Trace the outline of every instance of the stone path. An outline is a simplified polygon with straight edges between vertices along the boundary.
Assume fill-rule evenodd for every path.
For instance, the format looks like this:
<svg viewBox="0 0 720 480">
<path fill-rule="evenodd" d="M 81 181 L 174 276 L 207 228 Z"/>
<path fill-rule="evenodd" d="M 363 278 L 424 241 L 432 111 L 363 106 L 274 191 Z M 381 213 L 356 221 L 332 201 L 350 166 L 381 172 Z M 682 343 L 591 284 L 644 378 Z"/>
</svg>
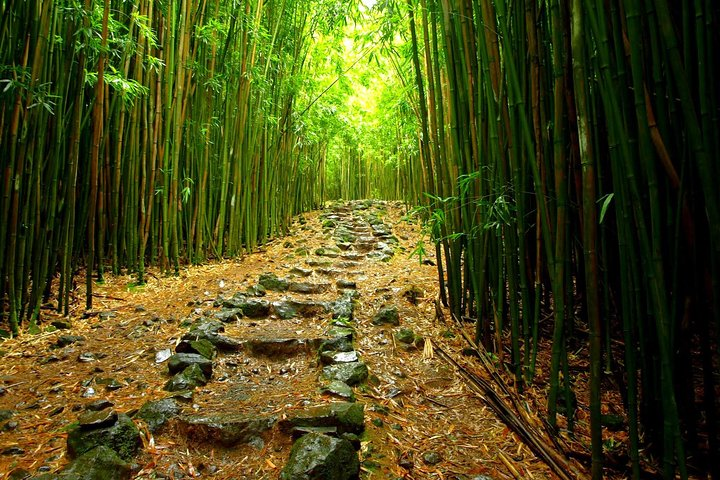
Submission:
<svg viewBox="0 0 720 480">
<path fill-rule="evenodd" d="M 238 261 L 190 268 L 178 278 L 158 277 L 142 290 L 128 291 L 127 279 L 111 277 L 95 290 L 108 298 L 102 311 L 62 326 L 73 330 L 43 334 L 28 349 L 20 341 L 11 355 L 16 362 L 3 378 L 14 387 L 0 399 L 7 454 L 0 457 L 0 470 L 32 474 L 51 471 L 43 479 L 181 479 L 185 478 L 256 479 L 448 478 L 458 480 L 487 480 L 510 459 L 528 454 L 489 412 L 481 400 L 470 393 L 448 365 L 433 357 L 427 337 L 460 355 L 463 345 L 442 322 L 436 321 L 436 270 L 431 256 L 422 262 L 409 256 L 419 239 L 418 227 L 401 218 L 402 205 L 382 202 L 349 202 L 298 218 L 291 234 Z M 543 467 L 529 455 L 535 478 L 552 478 L 538 473 Z M 53 412 L 47 420 L 32 412 Z M 513 452 L 510 458 L 497 452 Z"/>
</svg>

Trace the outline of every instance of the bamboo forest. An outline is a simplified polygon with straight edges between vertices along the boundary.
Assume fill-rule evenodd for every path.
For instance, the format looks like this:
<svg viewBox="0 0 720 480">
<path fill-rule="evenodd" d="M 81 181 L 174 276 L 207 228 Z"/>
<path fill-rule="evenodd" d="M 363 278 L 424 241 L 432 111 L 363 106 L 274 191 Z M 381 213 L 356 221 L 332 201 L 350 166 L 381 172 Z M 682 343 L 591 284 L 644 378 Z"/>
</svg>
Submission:
<svg viewBox="0 0 720 480">
<path fill-rule="evenodd" d="M 720 479 L 720 187 L 720 2 L 707 0 L 0 0 L 0 479 L 281 479 L 285 480 Z"/>
</svg>

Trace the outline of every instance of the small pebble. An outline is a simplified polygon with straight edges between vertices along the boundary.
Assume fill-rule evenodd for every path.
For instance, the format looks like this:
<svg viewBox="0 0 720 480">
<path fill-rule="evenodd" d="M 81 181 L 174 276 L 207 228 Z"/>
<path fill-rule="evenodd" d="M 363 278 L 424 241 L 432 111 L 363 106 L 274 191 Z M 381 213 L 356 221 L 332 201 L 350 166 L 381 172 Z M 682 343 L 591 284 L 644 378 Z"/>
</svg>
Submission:
<svg viewBox="0 0 720 480">
<path fill-rule="evenodd" d="M 78 361 L 82 363 L 87 363 L 92 362 L 96 360 L 96 356 L 92 353 L 90 352 L 86 352 L 81 354 L 78 356 Z"/>
<path fill-rule="evenodd" d="M 438 453 L 434 451 L 428 451 L 423 454 L 423 460 L 426 464 L 431 465 L 435 465 L 441 462 L 442 458 L 439 453 Z"/>
<path fill-rule="evenodd" d="M 7 431 L 11 431 L 17 429 L 19 425 L 19 424 L 17 421 L 11 420 L 4 425 L 3 429 Z"/>
<path fill-rule="evenodd" d="M 25 452 L 25 450 L 17 446 L 12 446 L 4 449 L 0 452 L 4 455 L 23 455 Z"/>
</svg>

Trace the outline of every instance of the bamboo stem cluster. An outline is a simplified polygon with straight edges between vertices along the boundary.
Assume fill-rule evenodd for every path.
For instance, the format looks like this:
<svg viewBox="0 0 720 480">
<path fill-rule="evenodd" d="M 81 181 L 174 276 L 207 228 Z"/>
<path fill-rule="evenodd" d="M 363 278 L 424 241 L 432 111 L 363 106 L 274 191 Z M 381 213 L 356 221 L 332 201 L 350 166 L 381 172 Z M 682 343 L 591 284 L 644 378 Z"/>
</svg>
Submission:
<svg viewBox="0 0 720 480">
<path fill-rule="evenodd" d="M 105 269 L 134 271 L 142 284 L 147 261 L 169 273 L 177 272 L 180 262 L 195 262 L 248 252 L 269 237 L 286 231 L 293 215 L 321 204 L 322 151 L 312 145 L 297 148 L 302 131 L 296 121 L 296 103 L 313 33 L 324 13 L 319 3 L 309 0 L 200 0 L 138 1 L 102 0 L 32 0 L 0 3 L 0 211 L 0 296 L 3 316 L 15 334 L 26 319 L 32 329 L 57 277 L 60 289 L 58 309 L 67 313 L 76 288 L 73 276 L 84 265 L 87 270 L 86 305 L 91 308 L 93 280 L 101 280 Z"/>
<path fill-rule="evenodd" d="M 593 478 L 601 478 L 604 455 L 611 446 L 603 443 L 603 414 L 613 410 L 626 412 L 629 435 L 627 446 L 633 478 L 639 478 L 643 459 L 659 455 L 664 478 L 688 477 L 687 456 L 719 477 L 717 382 L 720 255 L 718 173 L 720 86 L 717 57 L 720 7 L 712 1 L 672 2 L 665 0 L 523 0 L 406 0 L 416 93 L 421 163 L 427 175 L 423 181 L 430 225 L 442 256 L 439 269 L 443 295 L 455 317 L 476 319 L 476 336 L 510 371 L 519 390 L 536 381 L 548 382 L 548 425 L 557 430 L 559 411 L 564 412 L 566 428 L 572 430 L 575 418 L 574 393 L 579 382 L 588 382 Z M 618 380 L 625 405 L 608 406 L 602 387 Z M 572 366 L 569 352 L 588 348 L 589 369 L 579 372 Z M 536 355 L 545 349 L 550 358 L 550 372 L 537 372 Z M 544 312 L 552 312 L 551 322 L 543 322 Z"/>
</svg>

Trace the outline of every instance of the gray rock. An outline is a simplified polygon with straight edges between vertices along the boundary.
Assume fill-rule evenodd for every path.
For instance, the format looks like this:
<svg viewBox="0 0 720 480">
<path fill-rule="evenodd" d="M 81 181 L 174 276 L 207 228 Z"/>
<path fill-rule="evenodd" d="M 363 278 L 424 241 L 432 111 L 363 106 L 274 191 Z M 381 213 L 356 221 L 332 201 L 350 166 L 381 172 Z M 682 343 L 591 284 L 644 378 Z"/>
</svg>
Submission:
<svg viewBox="0 0 720 480">
<path fill-rule="evenodd" d="M 56 320 L 51 322 L 51 325 L 60 330 L 72 329 L 72 324 L 70 321 L 66 320 Z"/>
<path fill-rule="evenodd" d="M 320 339 L 296 339 L 292 338 L 288 339 L 279 338 L 273 339 L 261 339 L 246 340 L 245 344 L 248 351 L 255 356 L 261 356 L 273 359 L 286 359 L 301 354 L 305 354 L 313 352 L 317 349 L 321 341 Z"/>
<path fill-rule="evenodd" d="M 294 267 L 290 270 L 290 274 L 302 277 L 307 277 L 313 274 L 312 270 L 308 269 L 304 269 L 300 267 Z"/>
<path fill-rule="evenodd" d="M 38 480 L 127 480 L 131 478 L 132 474 L 131 465 L 123 460 L 117 453 L 110 448 L 101 445 L 83 454 L 77 458 L 62 471 L 58 474 L 47 474 L 34 478 Z"/>
<path fill-rule="evenodd" d="M 118 415 L 113 409 L 104 409 L 99 411 L 88 411 L 80 416 L 78 419 L 78 423 L 82 431 L 83 430 L 91 430 L 111 426 L 117 422 Z"/>
<path fill-rule="evenodd" d="M 343 318 L 349 321 L 354 321 L 354 304 L 352 296 L 348 295 L 343 295 L 342 297 L 333 302 L 330 306 L 330 310 L 332 314 L 333 319 Z"/>
<path fill-rule="evenodd" d="M 345 336 L 339 336 L 323 341 L 319 348 L 320 353 L 329 351 L 336 352 L 349 352 L 353 350 L 352 339 L 352 335 L 349 339 Z"/>
<path fill-rule="evenodd" d="M 310 433 L 296 441 L 291 450 L 290 457 L 280 475 L 280 480 L 353 480 L 359 478 L 359 472 L 360 466 L 358 456 L 349 440 L 334 438 L 317 433 Z"/>
<path fill-rule="evenodd" d="M 18 456 L 23 455 L 27 452 L 25 450 L 17 446 L 10 446 L 4 448 L 0 451 L 0 455 L 11 456 Z"/>
<path fill-rule="evenodd" d="M 368 254 L 366 258 L 372 259 L 383 262 L 389 262 L 392 258 L 393 254 L 387 251 L 375 251 Z"/>
<path fill-rule="evenodd" d="M 214 319 L 202 318 L 193 323 L 190 328 L 191 331 L 204 332 L 212 334 L 217 334 L 221 333 L 225 331 L 225 325 L 221 321 Z"/>
<path fill-rule="evenodd" d="M 90 352 L 83 352 L 85 353 L 81 353 L 78 357 L 78 361 L 81 363 L 87 363 L 94 362 L 96 359 L 96 355 Z"/>
<path fill-rule="evenodd" d="M 359 357 L 356 351 L 340 352 L 327 351 L 321 353 L 321 362 L 327 365 L 332 364 L 339 364 L 357 362 L 359 361 Z"/>
<path fill-rule="evenodd" d="M 359 384 L 366 380 L 368 376 L 368 369 L 365 363 L 361 362 L 356 362 L 352 363 L 347 363 L 324 366 L 322 374 L 327 380 L 336 380 L 341 381 L 351 386 Z"/>
<path fill-rule="evenodd" d="M 354 336 L 354 329 L 350 327 L 346 326 L 336 326 L 327 332 L 329 337 L 338 338 L 344 338 L 348 340 L 348 341 L 352 341 Z"/>
<path fill-rule="evenodd" d="M 170 357 L 168 364 L 168 368 L 171 375 L 173 375 L 181 372 L 192 365 L 197 365 L 201 370 L 205 377 L 209 379 L 212 375 L 213 367 L 213 362 L 207 358 L 197 353 L 177 353 Z"/>
<path fill-rule="evenodd" d="M 164 349 L 157 352 L 156 351 L 155 359 L 155 363 L 163 363 L 169 359 L 172 355 L 172 351 L 169 349 Z"/>
<path fill-rule="evenodd" d="M 373 325 L 394 325 L 396 326 L 400 324 L 398 309 L 396 306 L 385 306 L 380 309 L 375 315 L 372 320 Z"/>
<path fill-rule="evenodd" d="M 62 348 L 75 343 L 80 342 L 85 340 L 85 337 L 76 335 L 61 335 L 57 340 L 55 344 L 58 348 Z"/>
<path fill-rule="evenodd" d="M 335 265 L 339 268 L 344 269 L 349 269 L 360 266 L 360 263 L 355 261 L 341 261 L 343 262 L 339 262 Z"/>
<path fill-rule="evenodd" d="M 216 443 L 226 447 L 230 447 L 242 443 L 249 443 L 258 437 L 264 432 L 272 428 L 276 422 L 276 417 L 256 417 L 237 414 L 228 414 L 226 415 L 202 416 L 189 416 L 181 417 L 178 421 L 179 428 L 192 440 Z"/>
<path fill-rule="evenodd" d="M 165 390 L 172 392 L 191 390 L 197 387 L 207 385 L 207 380 L 198 364 L 192 364 L 180 373 L 177 374 L 170 379 L 164 386 Z"/>
<path fill-rule="evenodd" d="M 268 316 L 270 312 L 270 304 L 267 300 L 261 299 L 246 299 L 240 303 L 239 306 L 245 316 L 249 318 L 263 318 Z"/>
<path fill-rule="evenodd" d="M 322 257 L 335 258 L 339 256 L 339 249 L 321 248 L 319 248 L 314 251 L 315 255 Z"/>
<path fill-rule="evenodd" d="M 225 308 L 213 313 L 213 317 L 218 320 L 224 323 L 230 323 L 235 322 L 241 319 L 243 315 L 243 311 L 239 308 Z"/>
<path fill-rule="evenodd" d="M 424 338 L 414 333 L 411 329 L 407 329 L 403 328 L 394 334 L 396 340 L 401 343 L 407 345 L 409 349 L 413 347 L 422 348 L 425 342 Z"/>
<path fill-rule="evenodd" d="M 339 279 L 336 283 L 337 288 L 342 289 L 356 289 L 357 285 L 355 281 L 348 280 L 344 279 Z"/>
<path fill-rule="evenodd" d="M 263 297 L 267 295 L 267 290 L 263 285 L 257 284 L 259 285 L 255 285 L 248 288 L 247 293 L 250 296 L 259 297 Z"/>
<path fill-rule="evenodd" d="M 3 421 L 11 419 L 17 412 L 16 412 L 12 410 L 0 410 L 0 421 Z"/>
<path fill-rule="evenodd" d="M 278 301 L 272 303 L 272 310 L 273 314 L 280 318 L 284 320 L 291 319 L 297 316 L 297 311 L 294 307 L 290 301 Z"/>
<path fill-rule="evenodd" d="M 102 446 L 108 447 L 125 460 L 131 459 L 137 452 L 141 445 L 140 433 L 132 420 L 126 414 L 119 414 L 115 423 L 109 426 L 90 429 L 79 425 L 68 432 L 67 442 L 69 458 L 75 458 L 97 447 Z"/>
<path fill-rule="evenodd" d="M 332 261 L 328 260 L 307 259 L 305 262 L 308 266 L 313 267 L 328 267 L 332 265 Z"/>
<path fill-rule="evenodd" d="M 208 339 L 200 339 L 198 340 L 183 340 L 177 345 L 176 350 L 177 353 L 192 353 L 201 355 L 207 359 L 211 360 L 215 358 L 217 354 L 217 348 Z"/>
<path fill-rule="evenodd" d="M 282 318 L 294 318 L 292 317 L 284 317 L 279 314 L 284 311 L 286 315 L 293 311 L 295 316 L 300 316 L 305 318 L 319 316 L 328 312 L 330 307 L 326 302 L 307 300 L 298 300 L 288 299 L 273 303 L 273 309 L 276 314 Z"/>
<path fill-rule="evenodd" d="M 316 271 L 319 275 L 334 277 L 336 277 L 342 273 L 341 271 L 333 268 L 317 268 Z"/>
<path fill-rule="evenodd" d="M 430 451 L 423 453 L 422 457 L 424 462 L 429 465 L 435 465 L 441 462 L 442 458 L 440 454 L 434 451 Z"/>
<path fill-rule="evenodd" d="M 355 396 L 352 388 L 343 382 L 335 380 L 321 386 L 320 390 L 322 393 L 332 395 L 346 400 L 351 402 L 355 402 Z"/>
<path fill-rule="evenodd" d="M 279 426 L 282 431 L 289 432 L 298 427 L 332 427 L 337 435 L 348 432 L 359 434 L 364 430 L 364 405 L 359 403 L 345 402 L 339 402 L 315 407 L 300 411 L 288 412 L 288 417 L 279 422 Z"/>
<path fill-rule="evenodd" d="M 106 399 L 101 399 L 88 403 L 84 408 L 88 411 L 101 411 L 114 406 L 114 403 Z"/>
<path fill-rule="evenodd" d="M 168 398 L 160 400 L 145 403 L 140 409 L 135 417 L 142 419 L 147 425 L 150 432 L 155 432 L 171 419 L 179 415 L 181 409 L 176 400 L 172 398 Z"/>
<path fill-rule="evenodd" d="M 237 352 L 241 347 L 241 342 L 229 337 L 219 334 L 224 330 L 224 326 L 221 322 L 213 320 L 205 320 L 205 322 L 199 325 L 194 327 L 182 337 L 182 340 L 192 341 L 207 340 L 219 350 L 224 351 Z"/>
<path fill-rule="evenodd" d="M 285 292 L 288 288 L 288 280 L 279 278 L 274 274 L 270 273 L 266 273 L 261 275 L 259 279 L 258 284 L 262 286 L 266 289 L 272 291 Z"/>
<path fill-rule="evenodd" d="M 331 284 L 324 283 L 320 284 L 316 284 L 305 282 L 290 282 L 288 286 L 288 290 L 295 293 L 310 294 L 320 294 L 325 292 L 329 290 Z"/>
</svg>

